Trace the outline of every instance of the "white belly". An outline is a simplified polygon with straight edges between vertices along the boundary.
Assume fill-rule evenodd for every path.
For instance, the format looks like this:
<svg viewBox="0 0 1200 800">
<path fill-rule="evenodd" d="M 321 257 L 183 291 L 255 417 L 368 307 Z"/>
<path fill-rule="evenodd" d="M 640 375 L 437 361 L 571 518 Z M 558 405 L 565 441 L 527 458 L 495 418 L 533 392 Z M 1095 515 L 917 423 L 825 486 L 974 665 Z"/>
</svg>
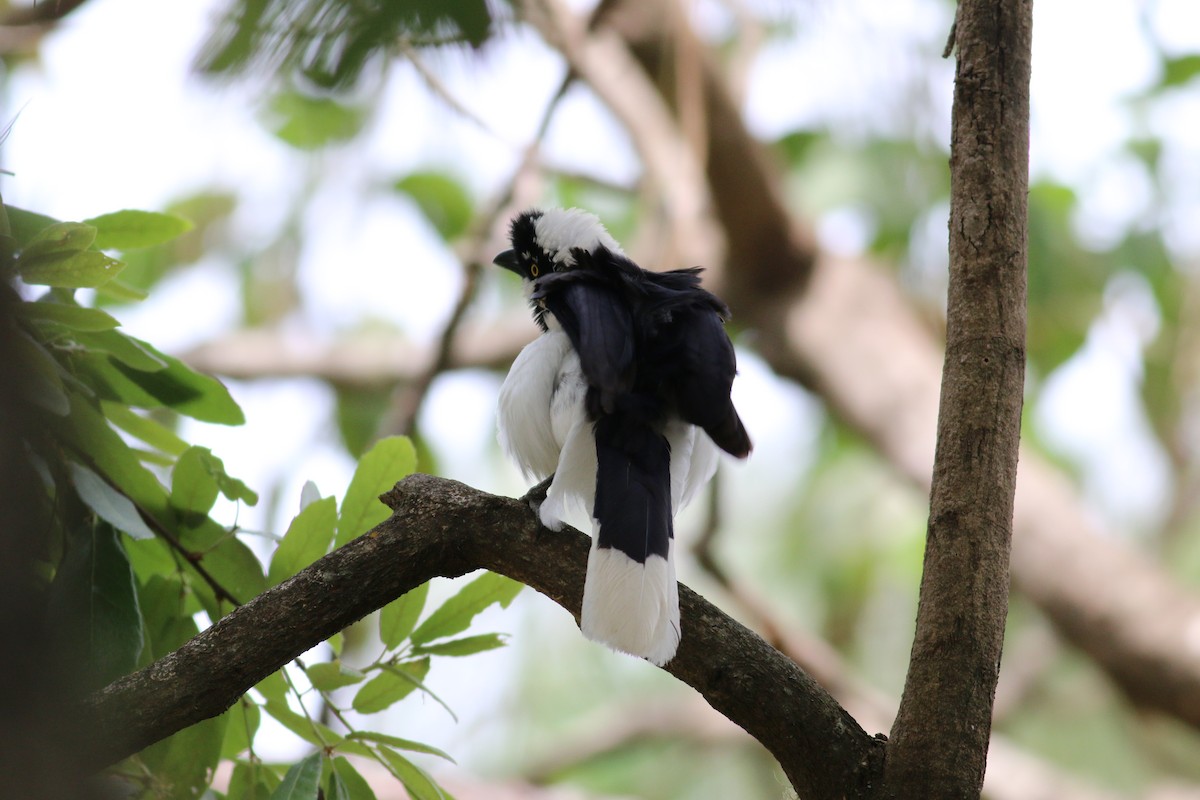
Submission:
<svg viewBox="0 0 1200 800">
<path fill-rule="evenodd" d="M 539 481 L 557 470 L 560 453 L 572 426 L 584 416 L 583 402 L 586 388 L 577 357 L 566 334 L 560 330 L 553 330 L 540 336 L 524 348 L 514 362 L 500 390 L 498 409 L 499 440 L 505 451 L 528 477 Z"/>
</svg>

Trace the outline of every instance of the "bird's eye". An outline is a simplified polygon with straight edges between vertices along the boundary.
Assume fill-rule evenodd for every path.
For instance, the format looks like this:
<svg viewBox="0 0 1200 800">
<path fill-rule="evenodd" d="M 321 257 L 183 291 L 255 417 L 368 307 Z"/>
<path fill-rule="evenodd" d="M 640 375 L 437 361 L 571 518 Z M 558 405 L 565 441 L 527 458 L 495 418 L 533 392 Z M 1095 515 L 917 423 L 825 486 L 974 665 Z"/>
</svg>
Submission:
<svg viewBox="0 0 1200 800">
<path fill-rule="evenodd" d="M 539 268 L 536 262 L 531 264 L 530 271 L 532 277 L 538 277 L 539 273 Z"/>
</svg>

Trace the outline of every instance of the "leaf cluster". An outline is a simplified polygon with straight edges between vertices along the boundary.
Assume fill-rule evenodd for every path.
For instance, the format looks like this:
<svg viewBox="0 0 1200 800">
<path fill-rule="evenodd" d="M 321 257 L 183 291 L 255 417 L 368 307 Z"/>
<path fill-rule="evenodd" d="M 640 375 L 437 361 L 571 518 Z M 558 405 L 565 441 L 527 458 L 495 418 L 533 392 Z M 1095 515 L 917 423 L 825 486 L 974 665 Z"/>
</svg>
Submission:
<svg viewBox="0 0 1200 800">
<path fill-rule="evenodd" d="M 199 632 L 203 618 L 213 621 L 381 522 L 389 512 L 377 497 L 416 467 L 416 450 L 407 438 L 380 440 L 363 456 L 340 504 L 306 486 L 304 507 L 274 544 L 266 563 L 238 527 L 222 524 L 212 514 L 219 498 L 252 506 L 259 498 L 208 449 L 184 442 L 174 427 L 180 416 L 226 425 L 242 424 L 244 415 L 223 384 L 122 330 L 112 313 L 85 302 L 81 290 L 93 290 L 95 300 L 129 301 L 145 295 L 136 285 L 121 282 L 127 252 L 160 246 L 191 228 L 188 220 L 169 214 L 125 210 L 80 222 L 63 222 L 9 206 L 6 210 L 10 276 L 18 289 L 14 301 L 23 395 L 36 422 L 23 438 L 24 453 L 40 477 L 44 495 L 31 499 L 51 522 L 39 555 L 48 629 L 56 632 L 58 650 L 86 676 L 80 689 L 88 692 L 170 653 Z M 220 759 L 236 759 L 227 797 L 316 797 L 321 786 L 329 797 L 371 798 L 371 790 L 344 756 L 374 757 L 418 798 L 446 797 L 436 782 L 401 752 L 450 756 L 426 744 L 382 733 L 353 730 L 342 711 L 381 712 L 418 689 L 443 704 L 423 683 L 434 656 L 465 656 L 504 645 L 501 634 L 462 635 L 479 612 L 495 603 L 508 606 L 521 584 L 486 572 L 426 614 L 428 584 L 391 603 L 376 619 L 383 652 L 359 669 L 342 663 L 342 635 L 331 640 L 335 660 L 276 672 L 224 714 L 157 743 L 115 770 L 136 795 L 191 796 L 207 786 Z M 254 754 L 254 738 L 264 712 L 319 750 L 292 767 L 264 763 Z M 314 698 L 343 723 L 348 733 L 338 733 L 311 715 L 305 703 Z M 357 686 L 345 710 L 333 699 Z"/>
<path fill-rule="evenodd" d="M 477 48 L 491 34 L 492 14 L 484 0 L 372 0 L 368 2 L 347 2 L 343 0 L 238 0 L 232 3 L 199 57 L 201 70 L 215 75 L 232 76 L 259 69 L 268 74 L 296 72 L 313 85 L 325 89 L 344 88 L 354 84 L 368 67 L 395 53 L 401 43 L 430 44 L 461 42 Z"/>
</svg>

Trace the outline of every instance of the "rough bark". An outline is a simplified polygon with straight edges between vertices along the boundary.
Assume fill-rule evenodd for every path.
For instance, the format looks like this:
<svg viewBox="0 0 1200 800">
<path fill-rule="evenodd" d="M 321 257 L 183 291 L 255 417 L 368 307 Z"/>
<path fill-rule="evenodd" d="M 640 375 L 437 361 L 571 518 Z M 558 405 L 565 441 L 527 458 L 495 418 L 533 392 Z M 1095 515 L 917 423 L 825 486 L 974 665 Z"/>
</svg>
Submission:
<svg viewBox="0 0 1200 800">
<path fill-rule="evenodd" d="M 489 495 L 449 480 L 417 474 L 404 480 L 383 498 L 395 511 L 387 521 L 228 615 L 177 650 L 140 671 L 116 681 L 92 697 L 68 746 L 86 753 L 88 767 L 100 768 L 190 725 L 223 712 L 249 688 L 297 656 L 368 613 L 435 576 L 457 576 L 484 567 L 522 581 L 564 607 L 578 619 L 589 538 L 574 530 L 554 534 L 539 527 L 528 502 Z M 800 796 L 814 799 L 864 796 L 882 770 L 882 742 L 871 737 L 807 674 L 756 635 L 681 585 L 681 617 L 685 634 L 678 654 L 664 669 L 698 690 L 711 705 L 754 736 L 775 755 Z"/>
<path fill-rule="evenodd" d="M 905 687 L 888 747 L 885 793 L 890 797 L 957 798 L 978 797 L 982 785 L 1007 611 L 1010 548 L 1024 381 L 1028 122 L 1032 13 L 1030 0 L 961 0 L 957 25 L 958 59 L 952 122 L 951 165 L 950 262 L 946 345 L 926 547 L 915 638 Z"/>
</svg>

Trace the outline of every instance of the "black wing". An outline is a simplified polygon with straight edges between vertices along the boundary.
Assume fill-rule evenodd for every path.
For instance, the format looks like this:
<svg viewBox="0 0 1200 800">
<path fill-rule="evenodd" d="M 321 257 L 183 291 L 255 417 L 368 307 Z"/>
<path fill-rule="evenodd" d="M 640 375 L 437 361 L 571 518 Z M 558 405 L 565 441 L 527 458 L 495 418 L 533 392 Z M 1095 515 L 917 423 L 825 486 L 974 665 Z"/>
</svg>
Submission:
<svg viewBox="0 0 1200 800">
<path fill-rule="evenodd" d="M 685 336 L 680 348 L 682 367 L 677 387 L 677 401 L 680 417 L 703 428 L 718 446 L 739 458 L 747 456 L 752 448 L 749 437 L 731 399 L 730 392 L 736 372 L 736 355 L 720 318 L 712 309 L 701 309 L 691 315 L 679 315 L 680 321 L 687 320 Z"/>
<path fill-rule="evenodd" d="M 689 269 L 648 275 L 647 312 L 638 318 L 648 329 L 642 338 L 647 343 L 642 356 L 669 388 L 674 406 L 681 418 L 704 429 L 718 446 L 737 457 L 746 457 L 753 445 L 729 396 L 736 373 L 736 355 L 723 324 L 728 317 L 728 309 L 719 299 L 699 286 L 699 270 Z"/>
<path fill-rule="evenodd" d="M 602 410 L 610 414 L 615 408 L 616 398 L 631 389 L 634 376 L 634 327 L 632 307 L 620 290 L 604 277 L 577 268 L 565 272 L 548 274 L 537 282 L 532 299 L 542 304 L 558 321 L 570 339 L 580 359 L 582 370 Z"/>
</svg>

